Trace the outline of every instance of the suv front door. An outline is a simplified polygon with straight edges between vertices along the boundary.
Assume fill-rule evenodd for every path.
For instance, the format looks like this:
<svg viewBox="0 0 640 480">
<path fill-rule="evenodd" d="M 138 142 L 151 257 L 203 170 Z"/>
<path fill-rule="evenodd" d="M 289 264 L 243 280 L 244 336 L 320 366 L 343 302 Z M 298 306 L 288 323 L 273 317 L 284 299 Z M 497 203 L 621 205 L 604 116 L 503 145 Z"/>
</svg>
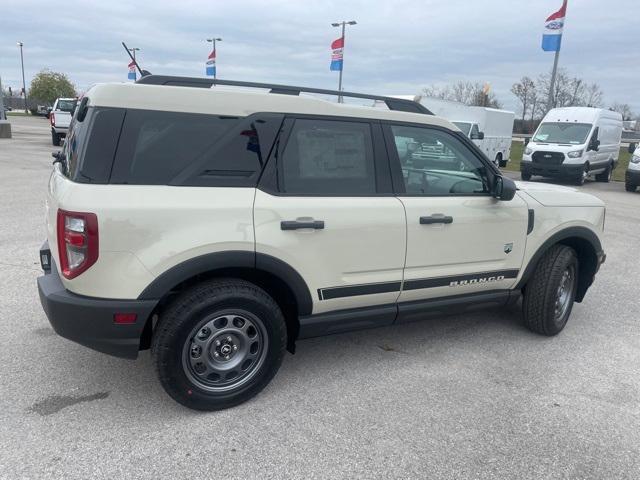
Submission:
<svg viewBox="0 0 640 480">
<path fill-rule="evenodd" d="M 510 201 L 496 200 L 489 192 L 489 167 L 463 137 L 437 127 L 385 123 L 383 127 L 390 158 L 395 189 L 406 210 L 407 222 L 407 253 L 402 292 L 398 301 L 404 302 L 509 289 L 514 284 L 523 259 L 528 223 L 528 209 L 525 202 L 517 195 Z"/>
<path fill-rule="evenodd" d="M 403 205 L 393 194 L 389 164 L 380 125 L 377 121 L 325 117 L 299 116 L 287 117 L 263 174 L 255 197 L 254 216 L 256 252 L 276 257 L 293 267 L 304 279 L 313 298 L 313 314 L 359 307 L 385 305 L 383 319 L 377 316 L 376 324 L 393 323 L 396 312 L 396 302 L 400 292 L 406 245 L 406 223 Z"/>
</svg>

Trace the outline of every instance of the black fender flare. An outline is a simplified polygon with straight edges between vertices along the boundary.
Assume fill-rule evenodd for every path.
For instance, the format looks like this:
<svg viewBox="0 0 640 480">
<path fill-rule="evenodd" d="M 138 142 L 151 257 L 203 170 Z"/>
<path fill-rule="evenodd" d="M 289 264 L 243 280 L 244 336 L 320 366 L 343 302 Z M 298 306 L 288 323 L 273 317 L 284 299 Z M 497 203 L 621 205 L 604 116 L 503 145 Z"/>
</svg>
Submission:
<svg viewBox="0 0 640 480">
<path fill-rule="evenodd" d="M 174 288 L 183 282 L 196 276 L 217 270 L 235 268 L 253 269 L 271 274 L 284 282 L 291 290 L 297 302 L 299 315 L 310 315 L 312 311 L 312 299 L 309 288 L 303 278 L 295 269 L 285 262 L 272 256 L 258 252 L 237 250 L 233 251 L 217 252 L 201 255 L 185 261 L 174 266 L 157 277 L 152 283 L 148 285 L 138 297 L 139 300 L 158 300 L 162 298 Z"/>
<path fill-rule="evenodd" d="M 590 251 L 584 252 L 579 251 L 578 254 L 584 254 L 588 255 L 588 263 L 585 264 L 580 276 L 576 301 L 581 302 L 588 288 L 591 284 L 599 266 L 599 258 L 603 253 L 602 246 L 600 240 L 594 231 L 586 227 L 576 226 L 563 229 L 557 232 L 547 239 L 536 251 L 529 261 L 515 289 L 522 289 L 533 274 L 540 259 L 551 246 L 560 243 L 567 244 L 575 249 L 576 240 L 582 245 L 590 245 Z"/>
</svg>

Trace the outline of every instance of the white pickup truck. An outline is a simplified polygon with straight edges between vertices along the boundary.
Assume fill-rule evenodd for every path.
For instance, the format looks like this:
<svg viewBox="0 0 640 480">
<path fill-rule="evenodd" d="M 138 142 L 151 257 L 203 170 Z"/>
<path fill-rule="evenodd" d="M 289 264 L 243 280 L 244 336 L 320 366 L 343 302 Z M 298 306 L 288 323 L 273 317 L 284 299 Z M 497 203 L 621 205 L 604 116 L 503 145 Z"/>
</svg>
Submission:
<svg viewBox="0 0 640 480">
<path fill-rule="evenodd" d="M 49 114 L 49 118 L 51 126 L 52 142 L 53 146 L 60 146 L 62 138 L 66 136 L 77 100 L 74 98 L 58 98 L 54 104 L 52 110 Z"/>
</svg>

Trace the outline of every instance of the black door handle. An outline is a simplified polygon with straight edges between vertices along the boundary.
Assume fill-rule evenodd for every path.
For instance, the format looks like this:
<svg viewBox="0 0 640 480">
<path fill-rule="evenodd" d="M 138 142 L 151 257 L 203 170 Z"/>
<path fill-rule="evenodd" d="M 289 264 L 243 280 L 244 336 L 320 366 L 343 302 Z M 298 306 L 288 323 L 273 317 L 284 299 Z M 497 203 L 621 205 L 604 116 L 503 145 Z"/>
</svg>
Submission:
<svg viewBox="0 0 640 480">
<path fill-rule="evenodd" d="M 446 216 L 442 214 L 434 214 L 430 216 L 420 216 L 420 224 L 424 225 L 433 224 L 449 224 L 453 223 L 453 216 Z"/>
<path fill-rule="evenodd" d="M 281 221 L 281 230 L 286 230 L 309 229 L 324 229 L 324 221 L 319 221 L 312 220 L 308 221 Z"/>
</svg>

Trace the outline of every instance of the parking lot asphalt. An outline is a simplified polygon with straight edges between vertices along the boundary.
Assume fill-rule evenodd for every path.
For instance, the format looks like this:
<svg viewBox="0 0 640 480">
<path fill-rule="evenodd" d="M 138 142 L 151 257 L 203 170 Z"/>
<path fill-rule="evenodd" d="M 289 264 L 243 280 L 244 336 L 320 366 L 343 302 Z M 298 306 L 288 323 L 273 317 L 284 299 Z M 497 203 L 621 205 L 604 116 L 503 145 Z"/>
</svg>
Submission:
<svg viewBox="0 0 640 480">
<path fill-rule="evenodd" d="M 226 478 L 289 478 L 312 479 L 345 478 L 536 478 L 640 478 L 640 193 L 626 193 L 622 183 L 587 183 L 582 189 L 603 199 L 607 205 L 605 245 L 608 258 L 584 302 L 575 306 L 567 327 L 558 337 L 546 338 L 531 333 L 522 325 L 519 305 L 503 310 L 492 310 L 298 342 L 296 355 L 287 355 L 279 374 L 258 397 L 234 409 L 212 413 L 191 412 L 172 401 L 157 383 L 147 351 L 136 361 L 116 359 L 90 350 L 58 337 L 51 329 L 39 303 L 35 280 L 40 274 L 37 251 L 45 237 L 44 204 L 53 151 L 46 119 L 11 116 L 14 137 L 0 142 L 0 479 Z"/>
</svg>

